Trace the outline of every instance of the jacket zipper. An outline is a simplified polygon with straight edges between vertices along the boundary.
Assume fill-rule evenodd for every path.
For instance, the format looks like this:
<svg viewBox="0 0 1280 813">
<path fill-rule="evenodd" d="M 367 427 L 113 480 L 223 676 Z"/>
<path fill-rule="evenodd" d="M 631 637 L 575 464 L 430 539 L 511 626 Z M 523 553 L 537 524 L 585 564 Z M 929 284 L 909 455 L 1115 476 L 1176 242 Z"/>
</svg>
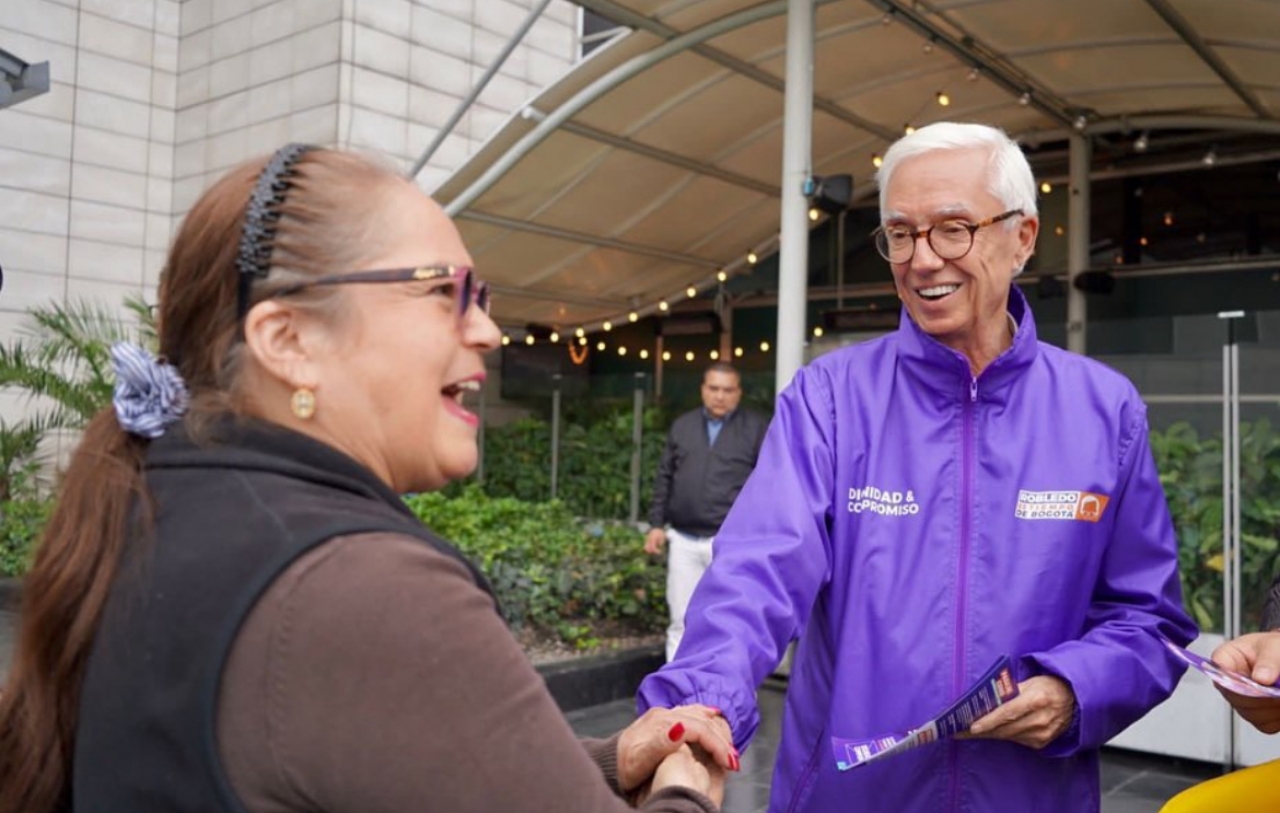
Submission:
<svg viewBox="0 0 1280 813">
<path fill-rule="evenodd" d="M 965 612 L 967 605 L 967 569 L 971 531 L 973 432 L 974 414 L 978 397 L 978 382 L 976 376 L 970 376 L 968 400 L 964 405 L 964 418 L 962 456 L 961 532 L 957 596 L 954 636 L 953 695 L 958 696 L 964 688 L 964 671 L 965 655 L 964 640 Z M 949 755 L 951 782 L 951 810 L 956 811 L 959 803 L 959 780 L 958 747 L 952 742 Z"/>
</svg>

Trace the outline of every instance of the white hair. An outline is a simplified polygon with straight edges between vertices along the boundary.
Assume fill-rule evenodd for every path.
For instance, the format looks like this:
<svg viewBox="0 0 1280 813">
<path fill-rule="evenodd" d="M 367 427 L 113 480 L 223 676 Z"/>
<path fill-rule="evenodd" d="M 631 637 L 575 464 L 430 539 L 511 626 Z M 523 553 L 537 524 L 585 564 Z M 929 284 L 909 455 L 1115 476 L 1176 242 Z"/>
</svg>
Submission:
<svg viewBox="0 0 1280 813">
<path fill-rule="evenodd" d="M 887 151 L 876 174 L 882 218 L 885 210 L 886 191 L 893 173 L 902 161 L 928 153 L 941 150 L 987 149 L 988 153 L 989 190 L 1008 209 L 1021 209 L 1025 216 L 1035 216 L 1037 212 L 1035 180 L 1028 162 L 1020 147 L 1002 129 L 982 124 L 947 122 L 938 122 L 921 128 L 893 143 Z M 1011 227 L 1017 220 L 1005 221 Z"/>
</svg>

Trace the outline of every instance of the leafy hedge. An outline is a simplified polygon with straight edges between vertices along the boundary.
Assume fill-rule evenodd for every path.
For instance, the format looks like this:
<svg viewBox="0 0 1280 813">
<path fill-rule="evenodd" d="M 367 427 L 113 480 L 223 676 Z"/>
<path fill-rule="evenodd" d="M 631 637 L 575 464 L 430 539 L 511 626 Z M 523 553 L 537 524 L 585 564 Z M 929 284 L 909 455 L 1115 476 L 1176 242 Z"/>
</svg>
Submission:
<svg viewBox="0 0 1280 813">
<path fill-rule="evenodd" d="M 595 644 L 602 626 L 621 627 L 633 633 L 659 632 L 666 624 L 664 562 L 643 553 L 641 533 L 618 522 L 581 521 L 561 502 L 527 502 L 508 497 L 491 497 L 472 484 L 452 498 L 436 492 L 406 497 L 407 504 L 426 524 L 469 556 L 490 579 L 509 624 L 516 629 L 528 627 L 585 649 Z"/>
<path fill-rule="evenodd" d="M 52 508 L 52 501 L 34 499 L 20 499 L 0 503 L 0 577 L 19 577 L 27 571 L 37 541 Z"/>
<path fill-rule="evenodd" d="M 582 422 L 562 423 L 556 498 L 577 516 L 626 520 L 630 510 L 633 417 L 629 408 Z M 530 502 L 550 499 L 551 424 L 539 418 L 526 418 L 503 426 L 486 429 L 484 493 L 497 497 L 511 497 Z M 651 408 L 643 413 L 640 488 L 640 517 L 647 514 L 654 476 L 665 442 L 666 424 L 662 410 Z"/>
<path fill-rule="evenodd" d="M 1201 438 L 1189 424 L 1180 422 L 1170 426 L 1165 432 L 1151 432 L 1152 447 L 1179 541 L 1179 565 L 1186 607 L 1203 630 L 1223 630 L 1223 550 L 1222 437 Z M 1266 419 L 1240 425 L 1242 564 L 1241 577 L 1242 629 L 1256 629 L 1269 584 L 1280 571 L 1280 436 Z"/>
</svg>

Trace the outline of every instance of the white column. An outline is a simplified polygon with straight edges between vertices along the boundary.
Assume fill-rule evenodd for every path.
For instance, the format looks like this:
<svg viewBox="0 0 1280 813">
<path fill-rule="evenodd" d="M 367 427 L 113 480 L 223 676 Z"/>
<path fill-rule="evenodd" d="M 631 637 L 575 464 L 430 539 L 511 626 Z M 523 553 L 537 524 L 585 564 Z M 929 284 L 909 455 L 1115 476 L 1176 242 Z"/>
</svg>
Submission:
<svg viewBox="0 0 1280 813">
<path fill-rule="evenodd" d="M 1086 136 L 1073 134 L 1069 140 L 1068 258 L 1067 331 L 1067 348 L 1073 352 L 1084 354 L 1087 348 L 1087 303 L 1084 293 L 1075 287 L 1076 277 L 1090 266 L 1090 202 L 1091 190 L 1090 171 L 1092 152 L 1091 142 Z"/>
<path fill-rule="evenodd" d="M 776 365 L 776 391 L 781 392 L 803 364 L 808 261 L 808 233 L 807 204 L 802 187 L 810 171 L 812 117 L 814 18 L 813 0 L 788 0 L 782 191 L 781 198 L 777 350 Z"/>
</svg>

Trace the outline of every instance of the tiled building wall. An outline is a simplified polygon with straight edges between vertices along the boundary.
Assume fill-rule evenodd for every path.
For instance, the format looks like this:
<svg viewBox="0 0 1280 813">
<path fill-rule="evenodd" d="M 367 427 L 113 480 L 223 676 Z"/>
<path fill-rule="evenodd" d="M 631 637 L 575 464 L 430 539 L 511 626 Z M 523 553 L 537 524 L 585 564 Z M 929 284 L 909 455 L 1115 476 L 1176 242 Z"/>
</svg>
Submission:
<svg viewBox="0 0 1280 813">
<path fill-rule="evenodd" d="M 377 153 L 407 171 L 526 17 L 536 0 L 0 0 L 0 46 L 29 62 L 50 62 L 51 92 L 0 112 L 0 262 L 6 278 L 0 298 L 0 343 L 13 339 L 30 306 L 79 298 L 117 308 L 128 293 L 151 299 L 174 228 L 203 190 L 231 166 L 292 140 L 351 147 Z M 430 191 L 527 100 L 569 68 L 578 55 L 578 8 L 565 0 L 554 1 L 417 179 Z M 0 392 L 0 418 L 13 418 L 24 410 L 16 395 Z"/>
</svg>

